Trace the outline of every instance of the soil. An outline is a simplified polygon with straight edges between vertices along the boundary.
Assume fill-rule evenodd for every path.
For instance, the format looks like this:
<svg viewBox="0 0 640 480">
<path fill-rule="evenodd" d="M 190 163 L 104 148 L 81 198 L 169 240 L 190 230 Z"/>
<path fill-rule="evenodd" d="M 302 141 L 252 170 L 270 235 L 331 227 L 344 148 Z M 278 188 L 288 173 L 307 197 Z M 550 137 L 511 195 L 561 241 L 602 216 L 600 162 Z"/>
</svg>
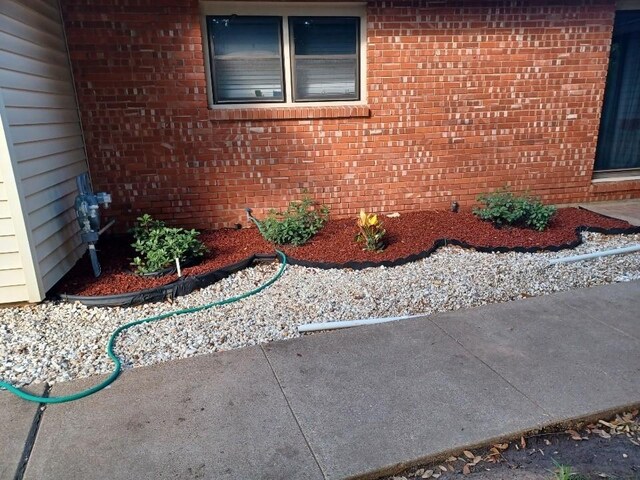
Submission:
<svg viewBox="0 0 640 480">
<path fill-rule="evenodd" d="M 570 466 L 575 474 L 571 480 L 608 478 L 619 480 L 640 480 L 640 448 L 631 443 L 627 437 L 618 436 L 607 439 L 593 436 L 590 440 L 577 442 L 570 439 L 568 435 L 553 436 L 528 439 L 526 450 L 511 449 L 504 454 L 504 462 L 493 466 L 483 466 L 471 475 L 465 475 L 461 472 L 439 479 L 444 480 L 464 479 L 469 480 L 525 480 L 554 479 L 554 471 L 558 468 L 554 461 L 561 465 Z M 543 442 L 546 437 L 550 445 Z"/>
<path fill-rule="evenodd" d="M 574 208 L 565 208 L 559 210 L 550 223 L 549 228 L 543 232 L 522 228 L 496 228 L 491 223 L 480 220 L 470 212 L 428 211 L 403 214 L 396 218 L 384 217 L 386 248 L 383 252 L 366 252 L 354 240 L 357 230 L 354 219 L 330 220 L 321 231 L 306 244 L 299 247 L 280 247 L 288 256 L 302 261 L 341 264 L 349 262 L 370 262 L 393 261 L 430 250 L 439 239 L 455 240 L 480 249 L 506 248 L 511 249 L 531 248 L 546 249 L 574 244 L 580 240 L 576 231 L 580 226 L 609 230 L 631 228 L 627 222 L 602 216 L 586 210 Z M 56 287 L 54 292 L 75 295 L 93 296 L 126 293 L 167 284 L 177 279 L 176 274 L 155 278 L 142 277 L 132 273 L 130 263 L 134 253 L 129 244 L 131 239 L 104 237 L 97 246 L 103 274 L 95 279 L 87 255 L 66 275 Z M 183 270 L 183 275 L 194 275 L 214 270 L 236 262 L 257 253 L 272 253 L 275 247 L 264 240 L 256 228 L 230 229 L 203 232 L 200 237 L 210 251 L 201 263 Z"/>
<path fill-rule="evenodd" d="M 440 473 L 439 480 L 554 480 L 558 478 L 568 478 L 572 480 L 599 480 L 603 479 L 618 480 L 640 480 L 640 450 L 638 418 L 636 416 L 632 433 L 613 435 L 607 439 L 583 429 L 578 429 L 583 440 L 576 441 L 567 433 L 551 433 L 532 436 L 525 439 L 525 448 L 520 448 L 519 441 L 513 442 L 504 450 L 498 463 L 490 463 L 483 461 L 471 468 L 468 474 L 463 474 L 462 467 L 465 463 L 461 460 L 442 464 L 446 466 L 453 466 L 455 471 L 446 473 L 439 470 L 439 465 L 428 465 L 421 468 L 424 472 L 429 470 Z M 405 472 L 385 479 L 404 479 L 408 480 L 421 479 L 424 473 L 416 476 L 417 467 Z M 574 475 L 563 477 L 557 475 L 559 464 L 570 468 Z M 471 453 L 485 457 L 489 452 L 489 448 L 475 450 Z M 437 477 L 427 476 L 433 480 Z M 462 452 L 459 457 L 465 458 Z"/>
</svg>

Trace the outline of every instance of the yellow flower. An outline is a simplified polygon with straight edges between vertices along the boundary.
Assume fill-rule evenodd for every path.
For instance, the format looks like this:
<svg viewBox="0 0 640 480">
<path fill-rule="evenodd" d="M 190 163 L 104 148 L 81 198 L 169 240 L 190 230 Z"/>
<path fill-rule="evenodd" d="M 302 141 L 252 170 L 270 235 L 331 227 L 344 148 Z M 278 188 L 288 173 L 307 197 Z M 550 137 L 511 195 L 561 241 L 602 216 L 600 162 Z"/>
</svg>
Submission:
<svg viewBox="0 0 640 480">
<path fill-rule="evenodd" d="M 371 214 L 373 215 L 369 215 L 368 222 L 369 225 L 372 226 L 376 225 L 378 222 L 378 218 L 376 214 Z"/>
</svg>

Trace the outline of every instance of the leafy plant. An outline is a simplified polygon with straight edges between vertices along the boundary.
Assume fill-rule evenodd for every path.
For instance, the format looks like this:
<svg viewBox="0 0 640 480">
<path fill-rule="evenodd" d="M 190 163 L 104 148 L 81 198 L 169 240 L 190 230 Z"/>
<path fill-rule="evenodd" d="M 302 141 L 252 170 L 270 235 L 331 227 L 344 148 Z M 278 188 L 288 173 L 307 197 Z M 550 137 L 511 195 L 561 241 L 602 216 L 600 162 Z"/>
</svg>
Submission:
<svg viewBox="0 0 640 480">
<path fill-rule="evenodd" d="M 385 229 L 383 227 L 383 222 L 379 220 L 378 216 L 372 213 L 368 214 L 362 209 L 357 220 L 357 225 L 359 229 L 359 232 L 356 236 L 356 241 L 364 243 L 363 250 L 374 251 L 382 251 L 385 247 L 383 239 L 386 233 Z"/>
<path fill-rule="evenodd" d="M 136 219 L 137 223 L 130 231 L 135 239 L 132 245 L 138 255 L 133 260 L 132 264 L 136 267 L 137 273 L 148 273 L 160 271 L 172 265 L 177 257 L 181 262 L 202 257 L 208 250 L 198 239 L 199 232 L 195 230 L 186 230 L 182 228 L 167 227 L 164 222 L 152 218 L 148 213 Z"/>
<path fill-rule="evenodd" d="M 318 205 L 310 196 L 306 195 L 299 201 L 292 201 L 285 211 L 281 212 L 274 209 L 269 210 L 266 218 L 259 223 L 261 233 L 267 241 L 280 245 L 290 244 L 296 246 L 302 245 L 315 235 L 327 222 L 329 215 L 329 207 L 322 205 Z"/>
<path fill-rule="evenodd" d="M 521 226 L 541 231 L 547 228 L 549 222 L 557 210 L 555 206 L 551 205 L 545 205 L 537 198 L 527 195 L 519 196 L 514 194 L 507 188 L 502 188 L 491 193 L 483 194 L 478 197 L 478 201 L 485 206 L 481 208 L 474 208 L 473 213 L 483 220 L 491 221 L 498 226 L 506 225 Z"/>
<path fill-rule="evenodd" d="M 553 472 L 554 476 L 552 480 L 587 480 L 583 476 L 574 471 L 573 467 L 569 465 L 563 465 L 559 463 L 553 458 L 553 462 L 557 468 Z"/>
</svg>

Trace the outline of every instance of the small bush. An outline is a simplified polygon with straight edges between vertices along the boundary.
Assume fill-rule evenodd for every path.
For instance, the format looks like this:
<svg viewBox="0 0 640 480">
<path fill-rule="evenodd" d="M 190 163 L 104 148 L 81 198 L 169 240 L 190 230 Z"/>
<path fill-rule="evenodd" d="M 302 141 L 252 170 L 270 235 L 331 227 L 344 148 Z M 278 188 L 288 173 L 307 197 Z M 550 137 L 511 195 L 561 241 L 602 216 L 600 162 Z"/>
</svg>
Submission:
<svg viewBox="0 0 640 480">
<path fill-rule="evenodd" d="M 477 200 L 485 206 L 481 208 L 474 208 L 473 213 L 481 219 L 493 222 L 496 226 L 509 225 L 530 228 L 541 231 L 547 228 L 549 222 L 557 210 L 555 206 L 549 205 L 545 205 L 537 198 L 531 197 L 527 195 L 522 196 L 518 196 L 514 194 L 506 188 L 503 188 L 491 193 L 480 195 Z"/>
<path fill-rule="evenodd" d="M 382 223 L 376 214 L 368 214 L 362 209 L 357 221 L 357 225 L 360 231 L 356 236 L 356 241 L 364 244 L 363 250 L 374 251 L 382 251 L 385 247 L 383 239 L 386 233 Z"/>
<path fill-rule="evenodd" d="M 280 245 L 289 245 L 299 246 L 304 244 L 320 230 L 328 220 L 329 214 L 329 207 L 322 205 L 317 205 L 309 196 L 305 195 L 301 201 L 292 201 L 284 212 L 280 212 L 273 209 L 269 210 L 267 216 L 263 221 L 259 222 L 261 233 L 267 241 Z"/>
<path fill-rule="evenodd" d="M 164 222 L 153 219 L 150 215 L 146 214 L 136 219 L 137 223 L 131 230 L 134 240 L 132 246 L 139 255 L 134 258 L 132 263 L 138 273 L 148 273 L 160 271 L 169 267 L 175 262 L 175 258 L 179 258 L 181 262 L 202 257 L 206 253 L 207 249 L 198 239 L 199 232 L 195 230 L 186 230 L 182 228 L 167 227 Z"/>
</svg>

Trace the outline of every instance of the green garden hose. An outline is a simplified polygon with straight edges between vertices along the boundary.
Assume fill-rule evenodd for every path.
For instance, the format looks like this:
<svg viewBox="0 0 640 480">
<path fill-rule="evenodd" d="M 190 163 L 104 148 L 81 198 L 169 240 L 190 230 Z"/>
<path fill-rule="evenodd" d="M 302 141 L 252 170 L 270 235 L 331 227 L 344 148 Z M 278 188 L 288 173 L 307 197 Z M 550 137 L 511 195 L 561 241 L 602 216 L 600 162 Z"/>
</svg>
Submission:
<svg viewBox="0 0 640 480">
<path fill-rule="evenodd" d="M 44 397 L 31 394 L 6 382 L 0 380 L 0 389 L 4 388 L 10 392 L 23 399 L 33 402 L 50 404 L 63 403 L 77 400 L 93 394 L 107 387 L 117 379 L 121 372 L 121 361 L 114 352 L 114 345 L 116 340 L 120 333 L 132 327 L 140 324 L 153 322 L 176 316 L 197 312 L 209 309 L 213 307 L 233 303 L 258 293 L 265 289 L 279 279 L 284 272 L 287 262 L 286 256 L 283 252 L 276 250 L 277 255 L 281 258 L 281 265 L 278 271 L 273 277 L 263 284 L 252 290 L 243 294 L 196 307 L 188 308 L 162 314 L 130 322 L 119 327 L 112 333 L 107 345 L 107 352 L 114 364 L 114 369 L 107 379 L 100 383 L 92 387 L 68 396 L 48 397 Z"/>
</svg>

